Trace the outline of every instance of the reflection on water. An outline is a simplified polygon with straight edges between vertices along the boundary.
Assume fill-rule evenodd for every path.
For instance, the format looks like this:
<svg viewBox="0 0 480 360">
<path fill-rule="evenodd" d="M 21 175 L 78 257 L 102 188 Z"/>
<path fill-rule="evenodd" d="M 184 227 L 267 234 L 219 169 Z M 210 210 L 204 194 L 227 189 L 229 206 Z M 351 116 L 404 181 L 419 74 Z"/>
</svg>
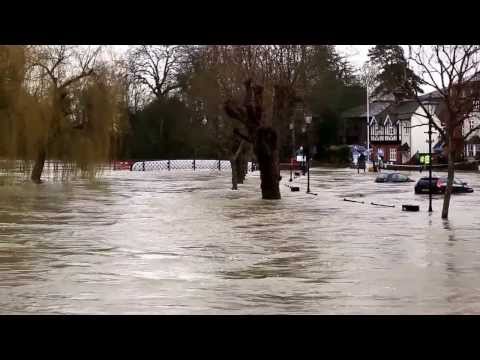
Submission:
<svg viewBox="0 0 480 360">
<path fill-rule="evenodd" d="M 480 175 L 464 173 L 461 177 L 476 189 L 473 194 L 454 196 L 451 206 L 451 217 L 447 222 L 440 219 L 442 200 L 438 195 L 433 198 L 433 215 L 427 213 L 427 197 L 413 194 L 413 184 L 376 184 L 373 174 L 357 174 L 351 169 L 314 169 L 311 176 L 312 188 L 319 196 L 307 195 L 304 177 L 295 180 L 302 192 L 290 192 L 282 185 L 283 198 L 279 201 L 261 201 L 258 175 L 250 175 L 238 192 L 230 191 L 229 173 L 179 171 L 173 172 L 110 172 L 94 184 L 78 181 L 67 184 L 46 183 L 39 186 L 27 184 L 0 187 L 0 313 L 338 313 L 480 313 L 480 282 L 477 275 L 480 269 L 480 218 L 476 215 L 480 206 Z M 401 204 L 420 204 L 421 213 L 401 212 Z M 345 198 L 362 198 L 365 204 L 344 202 Z M 391 208 L 371 206 L 371 202 L 396 206 Z M 412 173 L 414 180 L 421 175 Z"/>
</svg>

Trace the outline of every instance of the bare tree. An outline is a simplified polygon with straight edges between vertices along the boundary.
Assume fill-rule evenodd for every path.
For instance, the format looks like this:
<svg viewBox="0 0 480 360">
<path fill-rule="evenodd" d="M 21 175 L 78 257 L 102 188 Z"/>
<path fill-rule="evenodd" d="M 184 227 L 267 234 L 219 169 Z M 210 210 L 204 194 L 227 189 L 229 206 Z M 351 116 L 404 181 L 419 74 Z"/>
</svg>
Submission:
<svg viewBox="0 0 480 360">
<path fill-rule="evenodd" d="M 480 124 L 464 131 L 464 123 L 469 119 L 478 117 L 480 97 L 480 45 L 433 45 L 431 46 L 409 46 L 409 55 L 407 60 L 411 67 L 421 79 L 423 84 L 433 88 L 434 92 L 428 96 L 420 96 L 410 82 L 404 81 L 402 85 L 403 90 L 417 101 L 420 110 L 417 114 L 424 117 L 437 130 L 444 142 L 448 158 L 448 180 L 442 210 L 442 218 L 448 218 L 449 208 L 454 179 L 455 161 L 462 152 L 464 140 L 468 138 L 471 134 L 480 128 Z"/>
<path fill-rule="evenodd" d="M 156 45 L 142 45 L 136 46 L 130 49 L 128 55 L 128 66 L 133 80 L 147 87 L 157 99 L 167 96 L 173 91 L 181 87 L 177 80 L 177 77 L 183 57 L 182 46 Z"/>
<path fill-rule="evenodd" d="M 367 88 L 369 92 L 371 95 L 378 85 L 377 77 L 379 72 L 379 67 L 367 61 L 361 68 L 360 71 L 360 75 L 359 75 L 361 83 Z"/>
<path fill-rule="evenodd" d="M 158 45 L 140 45 L 131 47 L 128 51 L 126 65 L 128 69 L 128 73 L 131 101 L 134 107 L 138 107 L 149 91 L 157 101 L 161 101 L 183 86 L 178 80 L 178 76 L 184 63 L 185 57 L 187 53 L 184 46 Z M 160 137 L 164 130 L 164 120 L 160 118 Z"/>
</svg>

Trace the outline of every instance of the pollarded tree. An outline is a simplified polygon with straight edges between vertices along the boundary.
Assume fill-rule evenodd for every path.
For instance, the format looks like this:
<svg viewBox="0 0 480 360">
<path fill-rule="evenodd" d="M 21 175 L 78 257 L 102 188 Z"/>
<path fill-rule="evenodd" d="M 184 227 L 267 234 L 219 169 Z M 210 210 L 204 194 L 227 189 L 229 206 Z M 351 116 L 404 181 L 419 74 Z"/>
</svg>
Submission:
<svg viewBox="0 0 480 360">
<path fill-rule="evenodd" d="M 253 144 L 253 148 L 257 159 L 260 171 L 262 199 L 280 199 L 281 195 L 279 187 L 280 178 L 278 135 L 272 124 L 276 118 L 284 120 L 290 116 L 295 103 L 299 100 L 293 91 L 290 86 L 283 86 L 277 85 L 274 90 L 274 95 L 272 117 L 268 118 L 264 116 L 265 110 L 263 100 L 263 87 L 259 85 L 253 85 L 251 78 L 245 82 L 245 97 L 242 105 L 237 104 L 233 99 L 229 99 L 225 104 L 225 110 L 229 117 L 238 121 L 244 125 L 247 130 L 247 134 L 238 134 L 246 141 Z"/>
<path fill-rule="evenodd" d="M 255 64 L 247 47 L 224 45 L 220 46 L 207 46 L 190 49 L 189 65 L 183 74 L 182 93 L 192 113 L 192 120 L 200 123 L 204 115 L 208 120 L 206 127 L 217 155 L 229 158 L 232 170 L 232 189 L 237 191 L 239 183 L 243 183 L 246 173 L 246 167 L 250 154 L 250 144 L 235 135 L 235 133 L 244 130 L 241 124 L 234 125 L 229 121 L 225 121 L 224 116 L 223 104 L 230 97 L 240 95 L 243 81 L 246 77 L 244 71 L 253 70 Z M 196 128 L 193 123 L 192 128 Z"/>
</svg>

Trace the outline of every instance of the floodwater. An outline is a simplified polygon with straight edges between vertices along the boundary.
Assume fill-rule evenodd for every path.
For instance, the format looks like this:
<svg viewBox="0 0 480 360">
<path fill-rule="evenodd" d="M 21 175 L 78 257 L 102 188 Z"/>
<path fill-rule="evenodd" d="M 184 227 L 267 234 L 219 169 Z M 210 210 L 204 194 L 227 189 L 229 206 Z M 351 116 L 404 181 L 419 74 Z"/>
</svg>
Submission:
<svg viewBox="0 0 480 360">
<path fill-rule="evenodd" d="M 318 168 L 311 171 L 311 188 L 318 196 L 306 194 L 306 177 L 293 181 L 302 188 L 300 192 L 290 192 L 287 186 L 289 174 L 285 171 L 281 190 L 283 197 L 280 201 L 264 201 L 260 199 L 258 173 L 249 174 L 246 183 L 237 191 L 230 191 L 229 172 L 202 171 L 108 172 L 94 184 L 78 180 L 69 184 L 53 183 L 0 186 L 0 314 L 258 314 L 480 314 L 480 173 L 462 173 L 458 175 L 475 189 L 475 193 L 453 196 L 449 221 L 442 221 L 440 217 L 442 198 L 434 197 L 432 216 L 427 213 L 428 196 L 414 195 L 413 184 L 374 184 L 374 174 L 357 174 L 355 170 Z M 419 204 L 421 211 L 416 213 L 401 211 L 401 204 Z M 363 200 L 365 204 L 345 202 L 344 198 Z M 396 206 L 394 208 L 374 206 L 370 202 Z M 421 174 L 411 173 L 415 180 Z"/>
</svg>

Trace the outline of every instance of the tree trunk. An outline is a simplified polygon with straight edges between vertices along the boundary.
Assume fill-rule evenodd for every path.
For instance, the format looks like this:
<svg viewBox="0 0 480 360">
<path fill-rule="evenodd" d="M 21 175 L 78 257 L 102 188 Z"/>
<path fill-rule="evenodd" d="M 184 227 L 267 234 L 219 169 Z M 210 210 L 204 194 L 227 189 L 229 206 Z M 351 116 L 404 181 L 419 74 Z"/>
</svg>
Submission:
<svg viewBox="0 0 480 360">
<path fill-rule="evenodd" d="M 442 219 L 447 219 L 448 217 L 451 195 L 453 187 L 454 173 L 455 170 L 454 165 L 454 160 L 455 152 L 453 147 L 449 145 L 448 150 L 448 177 L 446 190 L 444 196 L 443 206 L 442 213 Z M 449 140 L 449 144 L 453 144 L 451 143 L 452 138 L 450 136 Z"/>
<path fill-rule="evenodd" d="M 262 196 L 263 199 L 280 199 L 281 197 L 279 186 L 280 177 L 279 160 L 278 143 L 277 135 L 274 129 L 270 127 L 261 127 L 257 130 L 254 150 L 258 161 L 260 172 Z"/>
<path fill-rule="evenodd" d="M 44 147 L 43 146 L 39 149 L 31 175 L 31 181 L 37 184 L 41 184 L 41 177 L 43 170 L 46 157 L 46 151 Z"/>
<path fill-rule="evenodd" d="M 243 160 L 244 154 L 242 150 L 236 160 L 236 165 L 237 179 L 239 184 L 243 184 L 244 179 L 243 168 Z"/>
<path fill-rule="evenodd" d="M 239 144 L 237 149 L 233 154 L 230 159 L 231 168 L 232 176 L 232 190 L 238 190 L 238 183 L 242 183 L 243 183 L 243 180 L 240 182 L 239 179 L 240 178 L 239 173 L 239 158 L 241 158 L 241 156 L 243 149 L 244 142 L 242 139 Z"/>
<path fill-rule="evenodd" d="M 232 175 L 232 190 L 238 190 L 238 182 L 237 175 L 238 177 L 237 171 L 237 167 L 236 160 L 233 156 L 230 160 Z"/>
<path fill-rule="evenodd" d="M 225 104 L 224 108 L 228 116 L 238 120 L 244 124 L 248 132 L 248 141 L 254 144 L 253 148 L 258 164 L 260 172 L 262 196 L 263 199 L 281 199 L 279 184 L 281 178 L 280 175 L 278 139 L 277 133 L 273 128 L 271 124 L 276 123 L 285 123 L 282 120 L 290 118 L 292 112 L 295 105 L 299 100 L 295 95 L 293 89 L 288 86 L 275 86 L 274 92 L 273 113 L 272 121 L 268 122 L 264 119 L 263 90 L 263 86 L 252 86 L 252 80 L 250 79 L 245 82 L 246 92 L 243 108 L 236 105 L 234 101 L 228 99 Z M 241 137 L 246 138 L 238 134 Z"/>
<path fill-rule="evenodd" d="M 237 159 L 237 165 L 238 183 L 242 185 L 246 177 L 246 175 L 248 171 L 248 162 L 249 146 L 244 141 L 242 150 L 239 155 Z"/>
</svg>

